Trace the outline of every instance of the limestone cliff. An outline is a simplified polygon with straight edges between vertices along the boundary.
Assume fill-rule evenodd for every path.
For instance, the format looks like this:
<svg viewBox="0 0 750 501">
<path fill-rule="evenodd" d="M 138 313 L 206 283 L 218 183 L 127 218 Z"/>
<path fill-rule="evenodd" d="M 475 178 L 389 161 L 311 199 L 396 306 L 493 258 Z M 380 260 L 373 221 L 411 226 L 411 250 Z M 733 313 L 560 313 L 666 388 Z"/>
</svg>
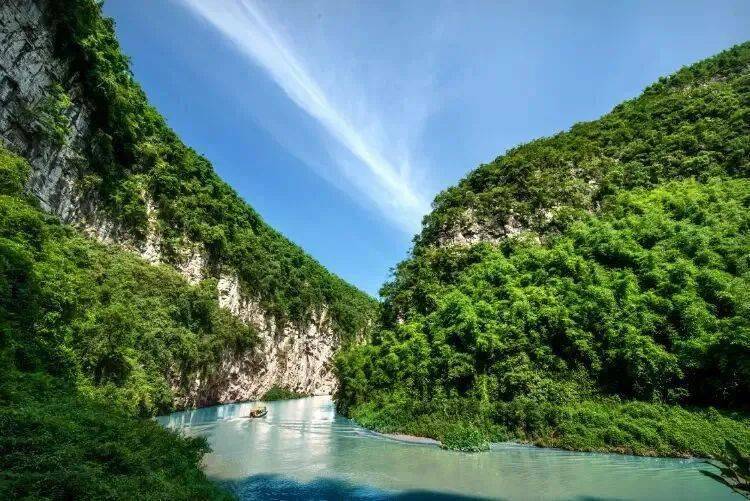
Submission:
<svg viewBox="0 0 750 501">
<path fill-rule="evenodd" d="M 208 266 L 209 258 L 203 245 L 184 238 L 178 254 L 167 257 L 161 248 L 161 233 L 155 217 L 158 206 L 144 195 L 149 222 L 145 235 L 137 236 L 111 218 L 94 195 L 79 186 L 86 175 L 85 147 L 92 121 L 93 104 L 87 100 L 80 79 L 65 62 L 56 57 L 54 35 L 50 27 L 48 4 L 42 0 L 5 0 L 0 8 L 0 142 L 29 161 L 33 170 L 26 190 L 37 198 L 43 208 L 98 240 L 129 249 L 151 263 L 165 262 L 176 268 L 192 284 L 211 277 L 218 282 L 217 294 L 221 305 L 258 331 L 262 340 L 261 347 L 246 353 L 227 353 L 219 368 L 214 368 L 210 376 L 194 373 L 188 382 L 173 374 L 172 380 L 176 406 L 205 405 L 257 398 L 274 385 L 305 393 L 328 394 L 334 390 L 336 383 L 331 366 L 331 358 L 340 342 L 325 306 L 317 310 L 304 322 L 280 321 L 261 307 L 259 299 L 245 293 L 237 273 L 230 267 L 223 264 Z M 66 101 L 58 110 L 58 118 L 44 108 L 54 105 L 56 89 L 61 89 Z M 65 126 L 61 137 L 50 136 L 46 121 L 62 120 Z"/>
</svg>

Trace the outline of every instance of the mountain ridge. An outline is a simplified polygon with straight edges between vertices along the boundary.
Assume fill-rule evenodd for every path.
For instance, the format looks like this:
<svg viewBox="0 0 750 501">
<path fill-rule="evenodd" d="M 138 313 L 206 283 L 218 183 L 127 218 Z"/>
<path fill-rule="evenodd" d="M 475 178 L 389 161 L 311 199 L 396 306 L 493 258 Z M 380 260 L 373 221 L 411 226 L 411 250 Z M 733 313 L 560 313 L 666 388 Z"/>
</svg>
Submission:
<svg viewBox="0 0 750 501">
<path fill-rule="evenodd" d="M 453 186 L 438 194 L 433 203 L 433 211 L 425 216 L 422 231 L 415 239 L 416 246 L 449 243 L 453 237 L 460 241 L 476 242 L 483 239 L 471 238 L 472 232 L 485 235 L 485 240 L 492 240 L 523 229 L 538 227 L 543 231 L 544 225 L 550 223 L 552 207 L 544 200 L 513 185 L 524 178 L 518 170 L 529 150 L 554 149 L 558 156 L 547 159 L 551 164 L 569 162 L 572 171 L 563 174 L 570 174 L 571 181 L 583 182 L 582 186 L 568 186 L 564 179 L 536 180 L 536 184 L 561 182 L 560 192 L 548 197 L 560 201 L 569 196 L 578 208 L 607 195 L 607 186 L 600 186 L 606 180 L 611 188 L 628 180 L 632 186 L 648 184 L 647 180 L 602 179 L 602 170 L 614 166 L 586 165 L 586 161 L 613 162 L 640 162 L 638 148 L 645 149 L 644 145 L 633 144 L 637 141 L 649 141 L 648 133 L 669 134 L 676 131 L 665 130 L 628 131 L 620 122 L 633 121 L 639 113 L 642 119 L 648 119 L 650 114 L 660 113 L 660 106 L 677 121 L 685 119 L 679 115 L 680 110 L 669 110 L 665 98 L 679 92 L 705 93 L 711 84 L 720 84 L 733 75 L 746 73 L 748 42 L 731 48 L 719 54 L 685 67 L 650 85 L 638 96 L 623 102 L 598 119 L 575 124 L 570 129 L 524 143 L 509 149 L 490 163 L 482 164 Z M 515 214 L 507 207 L 503 214 L 480 211 L 479 226 L 472 228 L 472 214 L 464 215 L 457 209 L 462 205 L 474 204 L 474 209 L 483 209 L 481 195 L 491 198 L 490 190 L 505 186 L 515 192 L 504 194 L 507 198 L 534 205 L 540 213 L 535 215 L 528 212 L 528 207 L 520 206 Z M 525 174 L 541 175 L 555 171 L 555 166 L 542 168 L 538 165 L 526 166 L 536 170 Z M 733 148 L 742 151 L 745 147 L 738 136 L 739 144 Z M 619 156 L 613 156 L 607 150 L 619 149 Z M 630 143 L 631 152 L 617 143 Z M 735 102 L 728 102 L 725 107 L 740 106 Z M 468 237 L 461 234 L 462 224 L 468 233 Z M 701 166 L 693 166 L 695 172 Z M 686 172 L 674 172 L 682 176 Z M 745 66 L 740 72 L 738 66 Z M 597 129 L 611 129 L 605 132 Z M 463 215 L 468 221 L 461 221 Z"/>
</svg>

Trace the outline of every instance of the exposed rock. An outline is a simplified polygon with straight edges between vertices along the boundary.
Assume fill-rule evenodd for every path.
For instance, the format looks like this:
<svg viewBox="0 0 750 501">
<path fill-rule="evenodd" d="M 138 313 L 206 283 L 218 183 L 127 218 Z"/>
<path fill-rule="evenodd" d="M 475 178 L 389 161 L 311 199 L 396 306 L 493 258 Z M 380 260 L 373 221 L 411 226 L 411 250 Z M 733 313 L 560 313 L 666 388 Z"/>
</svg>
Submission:
<svg viewBox="0 0 750 501">
<path fill-rule="evenodd" d="M 257 329 L 261 337 L 261 347 L 255 351 L 237 356 L 227 356 L 219 366 L 206 375 L 199 374 L 187 382 L 176 379 L 172 382 L 175 388 L 187 384 L 188 390 L 180 392 L 183 396 L 176 404 L 183 407 L 206 405 L 215 402 L 232 402 L 257 398 L 276 385 L 298 392 L 319 395 L 332 393 L 336 388 L 336 380 L 332 370 L 331 359 L 339 342 L 331 328 L 326 310 L 316 314 L 314 319 L 304 325 L 278 325 L 272 317 L 267 315 L 257 302 L 242 295 L 237 275 L 221 275 L 218 284 L 220 304 Z"/>
<path fill-rule="evenodd" d="M 483 242 L 498 243 L 504 239 L 521 235 L 527 228 L 515 214 L 510 214 L 505 223 L 498 228 L 485 224 L 481 223 L 474 210 L 470 208 L 465 210 L 461 217 L 450 226 L 442 231 L 438 239 L 438 245 L 444 247 L 452 246 L 467 247 Z"/>
<path fill-rule="evenodd" d="M 79 152 L 82 140 L 86 137 L 90 121 L 90 113 L 82 99 L 80 86 L 76 84 L 75 79 L 68 80 L 68 71 L 64 64 L 54 58 L 52 36 L 44 23 L 40 6 L 35 2 L 28 0 L 5 0 L 0 9 L 0 142 L 26 158 L 32 167 L 28 190 L 39 199 L 42 208 L 58 215 L 66 222 L 75 220 L 77 210 L 82 204 L 78 202 L 75 187 L 77 168 L 82 158 Z M 26 113 L 43 101 L 54 82 L 62 84 L 73 103 L 66 112 L 70 125 L 69 135 L 65 144 L 57 145 L 34 135 L 30 129 Z"/>
<path fill-rule="evenodd" d="M 452 246 L 469 247 L 481 242 L 497 242 L 502 236 L 490 234 L 485 226 L 480 224 L 473 209 L 466 209 L 462 215 L 447 228 L 443 229 L 438 238 L 438 245 L 444 247 Z"/>
<path fill-rule="evenodd" d="M 168 262 L 193 284 L 210 277 L 207 255 L 201 246 L 185 240 L 176 257 L 165 258 L 154 203 L 144 196 L 147 205 L 148 227 L 144 238 L 137 238 L 112 220 L 99 208 L 96 198 L 84 197 L 76 185 L 85 165 L 84 149 L 91 127 L 91 113 L 76 75 L 72 75 L 66 65 L 54 57 L 53 38 L 44 20 L 44 0 L 4 0 L 0 6 L 0 143 L 26 158 L 33 169 L 26 190 L 38 198 L 42 207 L 96 239 L 130 250 L 153 264 Z M 254 351 L 240 354 L 227 353 L 222 363 L 208 374 L 191 375 L 191 381 L 182 381 L 178 375 L 173 376 L 176 406 L 205 405 L 257 398 L 275 385 L 299 392 L 315 394 L 330 394 L 335 388 L 336 382 L 331 369 L 331 358 L 339 343 L 325 309 L 316 313 L 311 320 L 301 325 L 279 324 L 263 310 L 258 301 L 243 292 L 236 273 L 225 269 L 215 273 L 220 304 L 259 332 L 262 342 Z M 70 125 L 66 139 L 60 144 L 36 135 L 28 113 L 45 100 L 54 84 L 60 84 L 72 103 L 64 112 Z"/>
</svg>

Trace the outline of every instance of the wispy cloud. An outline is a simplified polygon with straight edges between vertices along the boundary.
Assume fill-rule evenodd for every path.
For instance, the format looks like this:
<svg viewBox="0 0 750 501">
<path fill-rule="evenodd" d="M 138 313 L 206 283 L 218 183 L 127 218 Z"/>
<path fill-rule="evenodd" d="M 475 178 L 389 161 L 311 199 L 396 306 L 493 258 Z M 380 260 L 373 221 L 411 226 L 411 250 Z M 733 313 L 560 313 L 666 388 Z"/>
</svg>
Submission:
<svg viewBox="0 0 750 501">
<path fill-rule="evenodd" d="M 371 123 L 353 123 L 348 109 L 343 109 L 307 68 L 304 60 L 284 36 L 283 30 L 276 26 L 260 5 L 250 0 L 234 0 L 222 2 L 199 0 L 180 0 L 212 25 L 238 48 L 250 60 L 264 69 L 276 83 L 297 106 L 317 121 L 346 153 L 333 155 L 340 175 L 366 198 L 376 205 L 385 216 L 405 230 L 411 232 L 417 228 L 421 217 L 430 208 L 424 196 L 415 188 L 409 160 L 402 154 L 386 150 L 373 133 L 385 127 L 369 114 Z"/>
</svg>

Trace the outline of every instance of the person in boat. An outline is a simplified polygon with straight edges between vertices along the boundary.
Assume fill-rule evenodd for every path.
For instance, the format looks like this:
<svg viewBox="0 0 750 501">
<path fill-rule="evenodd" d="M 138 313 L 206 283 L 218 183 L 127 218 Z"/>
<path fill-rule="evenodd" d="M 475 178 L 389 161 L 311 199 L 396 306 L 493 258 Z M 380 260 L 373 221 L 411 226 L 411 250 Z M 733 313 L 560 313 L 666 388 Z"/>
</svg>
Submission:
<svg viewBox="0 0 750 501">
<path fill-rule="evenodd" d="M 260 417 L 266 414 L 266 407 L 257 407 L 259 408 L 252 409 L 249 414 L 249 417 Z"/>
</svg>

